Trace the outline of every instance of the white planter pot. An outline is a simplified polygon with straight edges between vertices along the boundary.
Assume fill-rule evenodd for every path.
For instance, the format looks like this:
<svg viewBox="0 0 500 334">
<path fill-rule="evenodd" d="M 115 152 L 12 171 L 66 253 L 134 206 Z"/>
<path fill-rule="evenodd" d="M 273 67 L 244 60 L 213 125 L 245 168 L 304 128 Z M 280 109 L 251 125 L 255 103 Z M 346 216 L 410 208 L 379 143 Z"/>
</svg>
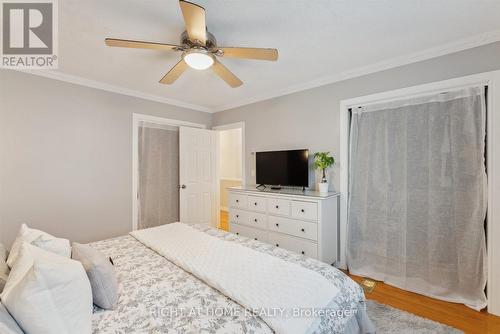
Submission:
<svg viewBox="0 0 500 334">
<path fill-rule="evenodd" d="M 319 183 L 318 186 L 319 192 L 323 194 L 328 193 L 329 185 L 329 183 Z"/>
</svg>

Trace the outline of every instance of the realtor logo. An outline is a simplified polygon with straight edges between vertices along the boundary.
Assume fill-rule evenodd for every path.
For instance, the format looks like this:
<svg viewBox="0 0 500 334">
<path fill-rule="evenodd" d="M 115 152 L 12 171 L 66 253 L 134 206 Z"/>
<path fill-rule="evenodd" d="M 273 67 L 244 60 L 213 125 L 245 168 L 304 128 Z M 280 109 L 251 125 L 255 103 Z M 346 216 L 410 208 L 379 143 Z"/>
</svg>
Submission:
<svg viewBox="0 0 500 334">
<path fill-rule="evenodd" d="M 57 68 L 57 3 L 53 0 L 28 0 L 29 2 L 17 0 L 2 0 L 2 59 L 1 66 L 9 68 L 34 69 L 38 69 Z"/>
</svg>

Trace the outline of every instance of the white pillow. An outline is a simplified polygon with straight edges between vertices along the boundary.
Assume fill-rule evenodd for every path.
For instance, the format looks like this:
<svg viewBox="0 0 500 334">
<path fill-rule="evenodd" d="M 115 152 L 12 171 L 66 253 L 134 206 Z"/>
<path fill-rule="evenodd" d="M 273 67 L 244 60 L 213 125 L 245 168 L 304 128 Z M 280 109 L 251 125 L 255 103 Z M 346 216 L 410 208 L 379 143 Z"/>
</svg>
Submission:
<svg viewBox="0 0 500 334">
<path fill-rule="evenodd" d="M 2 292 L 5 284 L 7 280 L 9 273 L 9 269 L 6 262 L 8 252 L 7 251 L 3 244 L 0 243 L 0 293 Z"/>
<path fill-rule="evenodd" d="M 80 262 L 68 259 L 24 242 L 20 245 L 18 257 L 12 269 L 1 297 L 2 302 L 12 316 L 26 333 L 49 334 L 91 334 L 92 314 L 93 309 L 91 288 L 87 275 Z"/>
<path fill-rule="evenodd" d="M 0 303 L 0 333 L 3 334 L 24 334 L 23 332 L 19 326 L 11 316 L 5 308 L 3 304 Z"/>
<path fill-rule="evenodd" d="M 7 260 L 7 264 L 11 269 L 18 255 L 20 246 L 24 242 L 31 243 L 41 237 L 43 241 L 44 240 L 49 240 L 56 239 L 55 237 L 45 232 L 35 229 L 29 228 L 26 224 L 22 224 L 17 237 L 12 246 L 9 256 Z M 71 254 L 71 249 L 69 241 L 67 241 L 67 246 L 57 247 L 57 254 L 70 258 Z"/>
<path fill-rule="evenodd" d="M 71 258 L 71 251 L 72 251 L 70 243 L 68 239 L 59 238 L 51 237 L 53 238 L 48 238 L 42 235 L 30 243 L 35 246 L 36 246 L 45 250 L 59 255 L 67 258 Z"/>
</svg>

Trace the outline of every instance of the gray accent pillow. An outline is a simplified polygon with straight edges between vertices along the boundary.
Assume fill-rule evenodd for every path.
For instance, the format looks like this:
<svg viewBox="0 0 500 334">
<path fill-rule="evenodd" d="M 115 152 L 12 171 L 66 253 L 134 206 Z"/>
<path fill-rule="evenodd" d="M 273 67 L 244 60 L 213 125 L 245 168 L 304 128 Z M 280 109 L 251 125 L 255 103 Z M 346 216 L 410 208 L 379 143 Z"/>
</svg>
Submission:
<svg viewBox="0 0 500 334">
<path fill-rule="evenodd" d="M 17 323 L 6 309 L 3 304 L 0 303 L 0 333 L 5 334 L 24 334 L 22 330 Z"/>
<path fill-rule="evenodd" d="M 103 309 L 113 309 L 118 300 L 118 283 L 115 271 L 113 266 L 106 256 L 97 250 L 88 245 L 73 243 L 72 246 L 72 259 L 76 260 L 81 262 L 88 276 L 91 285 L 94 304 Z"/>
<path fill-rule="evenodd" d="M 8 255 L 8 253 L 6 249 L 3 244 L 0 243 L 0 293 L 2 292 L 8 277 L 10 271 L 8 266 L 6 262 Z"/>
</svg>

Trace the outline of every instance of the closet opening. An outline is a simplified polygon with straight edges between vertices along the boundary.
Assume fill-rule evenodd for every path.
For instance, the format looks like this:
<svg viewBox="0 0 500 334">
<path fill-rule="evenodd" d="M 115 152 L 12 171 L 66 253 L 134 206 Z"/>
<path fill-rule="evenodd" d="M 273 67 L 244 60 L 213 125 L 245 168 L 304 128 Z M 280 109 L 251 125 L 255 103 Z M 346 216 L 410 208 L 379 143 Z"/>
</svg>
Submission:
<svg viewBox="0 0 500 334">
<path fill-rule="evenodd" d="M 400 101 L 430 97 L 435 96 L 434 100 L 422 106 L 419 110 L 430 110 L 440 103 L 450 104 L 448 110 L 445 114 L 437 113 L 430 113 L 419 121 L 431 124 L 443 124 L 443 131 L 435 131 L 427 127 L 421 127 L 420 134 L 408 142 L 412 145 L 416 140 L 431 143 L 433 159 L 428 160 L 435 176 L 439 170 L 439 183 L 430 183 L 434 186 L 438 185 L 441 191 L 450 185 L 454 187 L 455 174 L 445 172 L 453 170 L 449 166 L 463 166 L 477 160 L 477 166 L 482 166 L 485 181 L 481 191 L 478 187 L 478 195 L 470 198 L 466 205 L 460 205 L 461 210 L 472 205 L 473 201 L 479 201 L 476 206 L 482 217 L 476 216 L 476 232 L 486 245 L 485 252 L 479 246 L 477 253 L 479 263 L 483 263 L 479 282 L 476 286 L 478 299 L 469 304 L 469 300 L 461 298 L 448 298 L 460 302 L 461 301 L 476 309 L 482 308 L 487 304 L 489 313 L 500 314 L 499 302 L 500 298 L 499 281 L 495 264 L 498 260 L 497 242 L 495 243 L 497 224 L 493 223 L 497 216 L 496 193 L 497 177 L 494 172 L 498 157 L 497 148 L 493 145 L 496 134 L 492 129 L 498 128 L 498 119 L 494 117 L 499 108 L 495 102 L 499 92 L 497 84 L 500 71 L 479 74 L 380 93 L 341 101 L 340 106 L 340 140 L 340 160 L 344 162 L 341 167 L 340 188 L 341 193 L 340 232 L 340 257 L 337 266 L 344 269 L 348 267 L 350 261 L 346 261 L 348 230 L 353 213 L 350 209 L 349 202 L 351 187 L 353 157 L 351 143 L 352 131 L 359 131 L 363 128 L 362 134 L 366 136 L 365 126 L 359 120 L 368 117 L 374 120 L 369 124 L 375 126 L 375 122 L 385 123 L 394 125 L 398 122 L 390 115 L 393 108 L 413 108 L 414 103 L 405 103 Z M 396 169 L 391 166 L 390 162 L 394 157 L 402 152 L 399 148 L 407 150 L 408 146 L 397 146 L 393 139 L 394 131 L 412 131 L 410 127 L 388 126 L 385 131 L 372 131 L 373 138 L 378 144 L 377 150 L 382 149 L 388 145 L 396 147 L 387 151 L 384 165 L 390 168 L 377 168 L 380 177 L 388 177 L 393 188 L 400 179 Z M 393 235 L 392 240 L 401 240 L 401 244 L 391 244 L 392 249 L 399 247 L 408 253 L 411 248 L 422 243 L 416 242 L 408 246 L 409 234 L 402 233 L 407 237 L 399 239 L 393 236 L 398 233 L 397 226 L 393 224 L 390 230 Z M 432 263 L 441 261 L 447 255 L 449 259 L 443 262 L 452 266 L 455 261 L 447 261 L 453 258 L 449 251 L 452 244 L 444 242 L 435 244 L 447 251 L 441 251 L 437 257 L 427 257 Z M 465 102 L 473 112 L 458 118 L 455 107 L 461 101 Z M 418 284 L 425 282 L 416 274 L 419 266 L 405 267 L 413 280 L 420 279 L 414 287 L 422 287 Z M 452 151 L 466 142 L 472 143 L 467 151 L 467 156 L 458 156 Z M 395 282 L 399 285 L 407 285 L 407 280 L 402 284 L 394 271 L 399 268 L 404 270 L 405 266 L 392 266 L 390 274 Z M 412 147 L 411 162 L 424 161 L 427 155 L 419 155 Z M 461 200 L 474 189 L 469 185 L 466 192 L 461 190 L 455 198 Z M 463 174 L 463 184 L 468 182 L 473 186 L 468 169 Z M 419 288 L 415 290 L 425 291 L 426 295 L 445 296 L 439 291 L 422 290 Z M 414 178 L 425 176 L 425 168 L 417 168 L 418 172 Z M 479 288 L 486 286 L 487 301 L 481 295 Z M 374 272 L 383 273 L 385 267 L 377 266 Z M 411 260 L 416 263 L 422 258 L 417 256 Z M 418 182 L 414 189 L 424 190 Z M 358 125 L 353 129 L 355 114 Z M 430 224 L 430 229 L 436 229 L 438 225 Z M 365 265 L 359 272 L 369 271 Z M 433 201 L 431 206 L 439 204 L 440 200 Z M 432 130 L 431 137 L 424 134 Z M 403 125 L 405 121 L 400 117 L 399 122 Z M 462 96 L 452 94 L 462 91 Z M 406 164 L 404 170 L 408 170 L 410 164 Z M 413 118 L 414 113 L 405 113 Z M 409 224 L 409 228 L 414 228 L 415 224 Z M 446 101 L 441 100 L 447 97 L 452 97 Z M 438 228 L 446 230 L 446 225 Z M 431 234 L 438 237 L 443 234 Z M 443 267 L 436 272 L 447 269 Z M 391 207 L 390 214 L 395 212 Z M 372 233 L 380 233 L 379 229 Z M 477 171 L 482 168 L 472 168 Z M 478 180 L 483 178 L 478 174 Z M 452 290 L 447 284 L 447 290 Z M 470 287 L 465 287 L 463 293 Z M 450 238 L 455 234 L 449 233 Z M 457 153 L 466 151 L 461 149 Z M 475 182 L 476 186 L 482 182 Z M 361 105 L 361 111 L 357 110 Z M 457 137 L 457 133 L 463 134 Z M 470 242 L 466 243 L 470 248 Z M 460 164 L 456 163 L 457 158 Z"/>
</svg>

